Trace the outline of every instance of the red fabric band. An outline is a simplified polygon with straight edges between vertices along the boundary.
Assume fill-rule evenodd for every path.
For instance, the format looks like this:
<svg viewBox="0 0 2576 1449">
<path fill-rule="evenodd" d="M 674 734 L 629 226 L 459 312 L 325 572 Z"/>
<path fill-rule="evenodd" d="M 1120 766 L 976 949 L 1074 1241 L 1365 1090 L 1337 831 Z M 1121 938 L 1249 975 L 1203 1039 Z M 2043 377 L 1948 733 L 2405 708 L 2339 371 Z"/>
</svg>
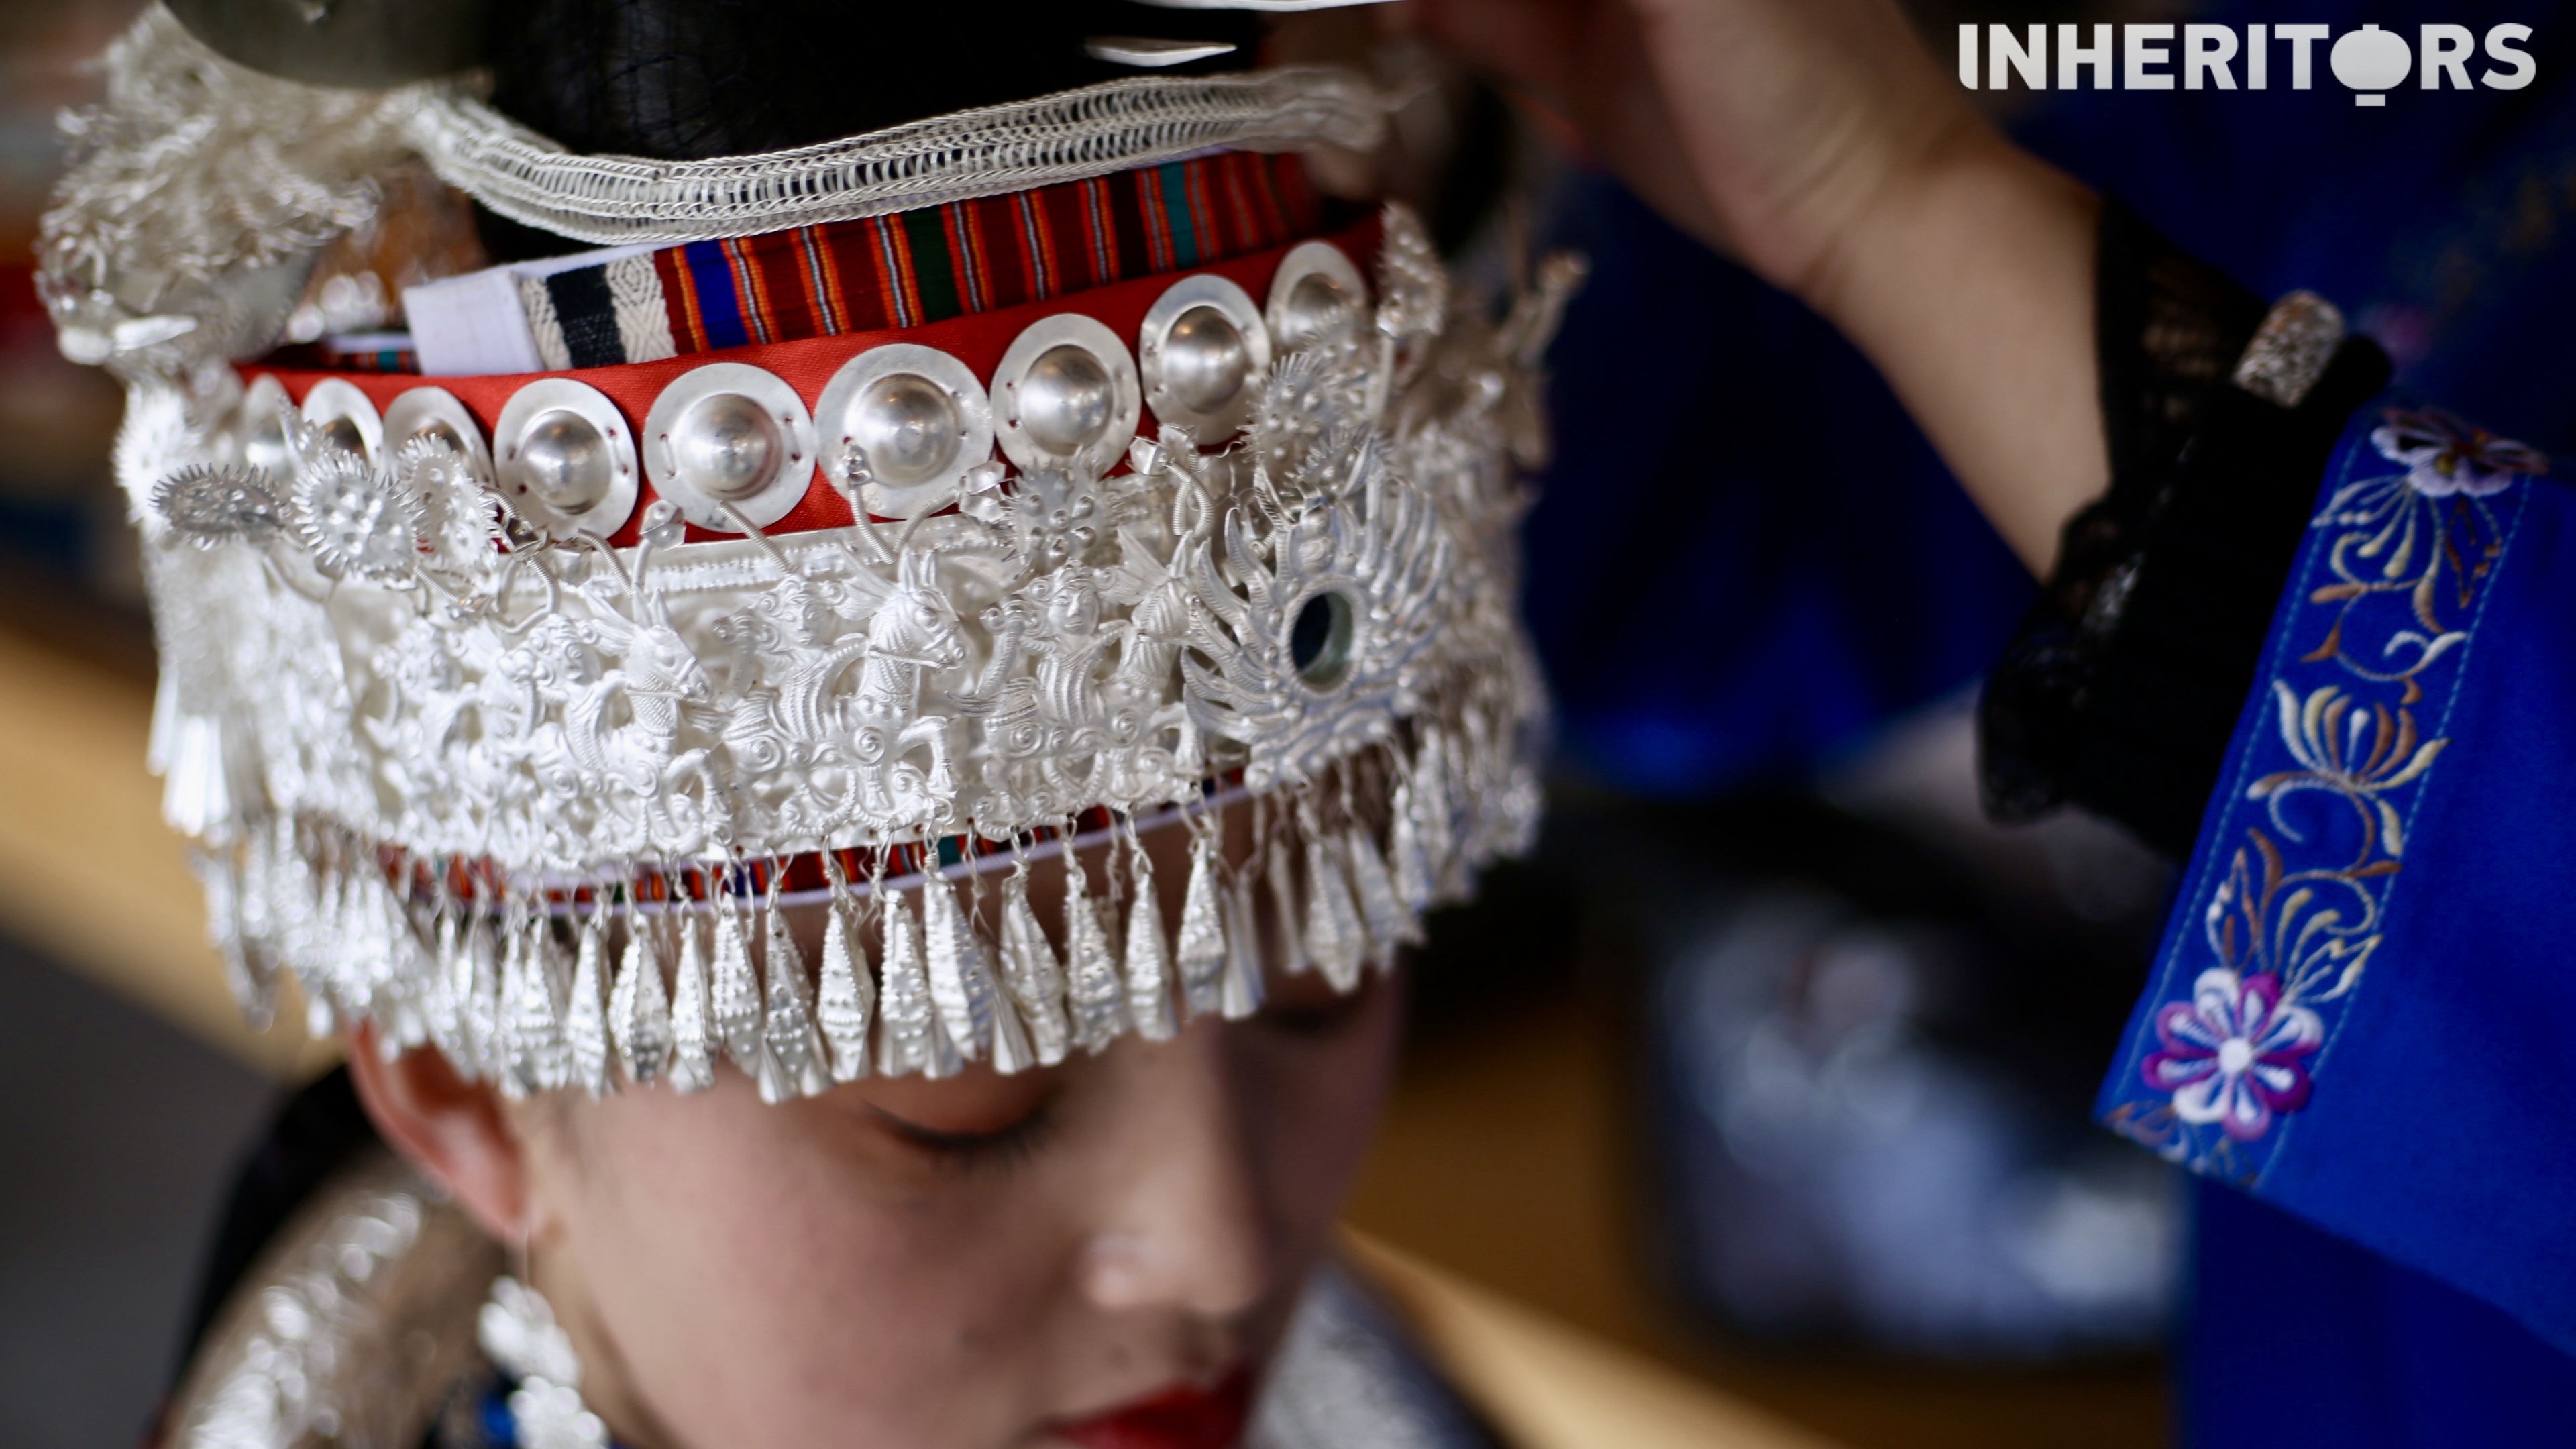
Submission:
<svg viewBox="0 0 2576 1449">
<path fill-rule="evenodd" d="M 431 384 L 451 391 L 489 434 L 512 395 L 537 377 L 567 376 L 596 388 L 616 404 L 636 437 L 659 392 L 681 375 L 712 362 L 733 361 L 759 366 L 784 380 L 812 408 L 829 378 L 848 359 L 875 346 L 903 342 L 937 348 L 957 357 L 988 387 L 1005 351 L 1024 328 L 1045 317 L 1076 312 L 1102 323 L 1132 346 L 1148 310 L 1171 284 L 1185 275 L 1214 274 L 1234 281 L 1259 300 L 1289 247 L 1282 245 L 1203 267 L 1140 278 L 1051 299 L 919 326 L 764 344 L 611 367 L 530 374 L 433 378 L 381 373 L 278 369 L 255 363 L 243 366 L 244 376 L 274 375 L 297 403 L 323 378 L 342 377 L 381 409 L 410 389 Z M 855 522 L 850 503 L 816 468 L 797 507 L 763 531 L 774 534 L 849 526 Z M 1379 244 L 1379 224 L 1374 218 L 1329 238 L 1367 270 Z M 622 546 L 636 543 L 643 510 L 657 495 L 648 479 L 639 479 L 638 507 L 610 540 Z M 694 542 L 732 537 L 691 526 L 686 536 Z M 1138 434 L 1150 438 L 1158 428 L 1148 408 Z"/>
</svg>

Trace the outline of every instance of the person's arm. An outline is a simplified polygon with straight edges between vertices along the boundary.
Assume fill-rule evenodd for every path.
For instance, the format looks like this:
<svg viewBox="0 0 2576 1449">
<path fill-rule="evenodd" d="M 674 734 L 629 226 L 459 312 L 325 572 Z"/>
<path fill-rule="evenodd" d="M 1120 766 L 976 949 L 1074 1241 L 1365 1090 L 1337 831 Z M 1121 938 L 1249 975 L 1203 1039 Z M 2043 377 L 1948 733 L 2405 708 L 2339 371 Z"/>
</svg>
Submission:
<svg viewBox="0 0 2576 1449">
<path fill-rule="evenodd" d="M 1420 0 L 1422 21 L 1447 44 L 1577 126 L 1600 159 L 1670 219 L 1816 308 L 1868 354 L 2001 534 L 2036 572 L 2047 573 L 2065 521 L 2109 482 L 2093 340 L 2096 196 L 1993 132 L 1931 60 L 1898 8 L 1880 0 Z"/>
<path fill-rule="evenodd" d="M 2576 775 L 2576 630 L 2564 602 L 2576 555 L 2576 499 L 2544 455 L 2433 407 L 2386 395 L 2388 356 L 2313 296 L 2264 301 L 1994 137 L 1936 74 L 1891 7 L 1868 0 L 1423 0 L 1435 30 L 1566 114 L 1607 164 L 1672 218 L 1815 306 L 1871 355 L 2000 530 L 2049 578 L 2038 607 L 1985 686 L 1981 769 L 1990 804 L 2006 817 L 2083 804 L 2187 862 L 2140 1004 L 2096 1106 L 2103 1123 L 2188 1169 L 2232 1184 L 2513 1314 L 2532 1353 L 2576 1347 L 2576 1260 L 2566 1212 L 2576 1133 L 2576 977 L 2565 970 Z M 2452 1347 L 2442 1324 L 2413 1311 L 2372 1326 L 2372 1343 Z"/>
<path fill-rule="evenodd" d="M 2247 691 L 2324 463 L 2346 416 L 2386 381 L 2385 359 L 2365 340 L 2291 407 L 2222 387 L 2253 336 L 2265 303 L 1994 132 L 1932 63 L 1898 10 L 1880 0 L 1421 0 L 1430 26 L 1578 128 L 1595 154 L 1675 221 L 1813 306 L 1871 358 L 1991 522 L 2047 586 L 1982 691 L 1980 771 L 1990 814 L 2024 820 L 2072 802 L 2116 820 L 2168 855 L 2188 851 Z"/>
</svg>

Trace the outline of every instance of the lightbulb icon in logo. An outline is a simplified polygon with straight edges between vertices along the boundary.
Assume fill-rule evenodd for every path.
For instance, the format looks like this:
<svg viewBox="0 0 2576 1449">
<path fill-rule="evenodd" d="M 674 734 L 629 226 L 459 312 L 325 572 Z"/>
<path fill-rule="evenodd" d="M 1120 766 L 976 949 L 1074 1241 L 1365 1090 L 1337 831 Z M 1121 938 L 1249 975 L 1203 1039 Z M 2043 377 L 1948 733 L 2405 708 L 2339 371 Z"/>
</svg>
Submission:
<svg viewBox="0 0 2576 1449">
<path fill-rule="evenodd" d="M 2331 50 L 2331 66 L 2336 79 L 2357 93 L 2354 98 L 2356 106 L 2377 107 L 2386 105 L 2385 91 L 2402 83 L 2412 69 L 2412 52 L 2403 38 L 2374 24 L 2341 35 Z"/>
</svg>

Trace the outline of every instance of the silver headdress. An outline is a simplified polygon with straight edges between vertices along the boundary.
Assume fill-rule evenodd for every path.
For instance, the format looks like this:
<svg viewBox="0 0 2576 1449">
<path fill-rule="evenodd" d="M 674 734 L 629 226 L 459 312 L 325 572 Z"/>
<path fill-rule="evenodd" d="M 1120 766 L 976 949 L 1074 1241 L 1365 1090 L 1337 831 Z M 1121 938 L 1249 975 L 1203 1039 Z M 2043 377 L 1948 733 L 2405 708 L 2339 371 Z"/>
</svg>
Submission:
<svg viewBox="0 0 2576 1449">
<path fill-rule="evenodd" d="M 197 839 L 216 937 L 254 1014 L 291 969 L 321 1030 L 372 1019 L 389 1047 L 426 1042 L 511 1091 L 658 1081 L 699 1088 L 729 1058 L 778 1099 L 869 1074 L 1024 1066 L 1258 1004 L 1262 956 L 1350 982 L 1417 934 L 1417 918 L 1535 830 L 1541 690 L 1513 614 L 1517 465 L 1536 461 L 1536 363 L 1580 267 L 1556 258 L 1497 323 L 1457 298 L 1410 214 L 1384 213 L 1373 290 L 1342 248 L 1309 241 L 1277 261 L 1265 303 L 1209 271 L 1173 277 L 1132 341 L 1077 313 L 1036 320 L 988 375 L 913 342 L 856 350 L 815 404 L 757 365 L 714 361 L 668 381 L 644 419 L 570 377 L 522 383 L 490 431 L 436 386 L 376 406 L 346 380 L 324 379 L 295 408 L 272 376 L 245 385 L 230 363 L 270 346 L 318 247 L 368 214 L 377 172 L 418 160 L 492 208 L 577 237 L 623 241 L 741 235 L 1097 175 L 1215 145 L 1274 148 L 1367 140 L 1379 103 L 1338 71 L 1122 82 L 773 156 L 674 166 L 567 155 L 447 85 L 325 93 L 231 67 L 154 10 L 111 57 L 111 96 L 45 230 L 45 285 L 70 352 L 115 364 L 130 393 L 116 464 L 142 530 L 164 659 L 154 749 L 171 821 Z M 1074 858 L 1061 922 L 1036 919 L 1028 862 L 1090 837 L 1110 843 L 1108 871 Z M 1171 822 L 1193 831 L 1187 878 L 1158 880 L 1137 832 Z M 819 471 L 857 521 L 782 531 Z M 805 901 L 829 906 L 818 961 L 804 961 L 778 912 Z M 1214 817 L 1235 808 L 1257 820 L 1255 859 L 1229 866 Z M 995 912 L 977 878 L 1003 871 Z"/>
</svg>

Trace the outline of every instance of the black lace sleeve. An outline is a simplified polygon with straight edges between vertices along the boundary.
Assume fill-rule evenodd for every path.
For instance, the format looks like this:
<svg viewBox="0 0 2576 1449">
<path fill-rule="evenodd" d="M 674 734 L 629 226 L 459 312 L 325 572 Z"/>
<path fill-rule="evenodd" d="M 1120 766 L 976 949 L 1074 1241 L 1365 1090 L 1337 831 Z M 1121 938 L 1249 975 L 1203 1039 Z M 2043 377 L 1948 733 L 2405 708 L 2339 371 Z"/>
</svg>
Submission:
<svg viewBox="0 0 2576 1449">
<path fill-rule="evenodd" d="M 1988 814 L 2003 821 L 2029 819 L 2070 802 L 2119 822 L 2159 851 L 2187 854 L 2249 687 L 2323 469 L 2351 412 L 2387 384 L 2389 361 L 2374 343 L 2347 337 L 2292 407 L 2228 382 L 2267 315 L 2263 300 L 2166 240 L 2115 201 L 2106 203 L 2101 227 L 2097 313 L 2104 416 L 2113 478 L 2107 494 L 2069 520 L 2054 573 L 1988 680 L 1980 705 L 1980 776 Z"/>
</svg>

